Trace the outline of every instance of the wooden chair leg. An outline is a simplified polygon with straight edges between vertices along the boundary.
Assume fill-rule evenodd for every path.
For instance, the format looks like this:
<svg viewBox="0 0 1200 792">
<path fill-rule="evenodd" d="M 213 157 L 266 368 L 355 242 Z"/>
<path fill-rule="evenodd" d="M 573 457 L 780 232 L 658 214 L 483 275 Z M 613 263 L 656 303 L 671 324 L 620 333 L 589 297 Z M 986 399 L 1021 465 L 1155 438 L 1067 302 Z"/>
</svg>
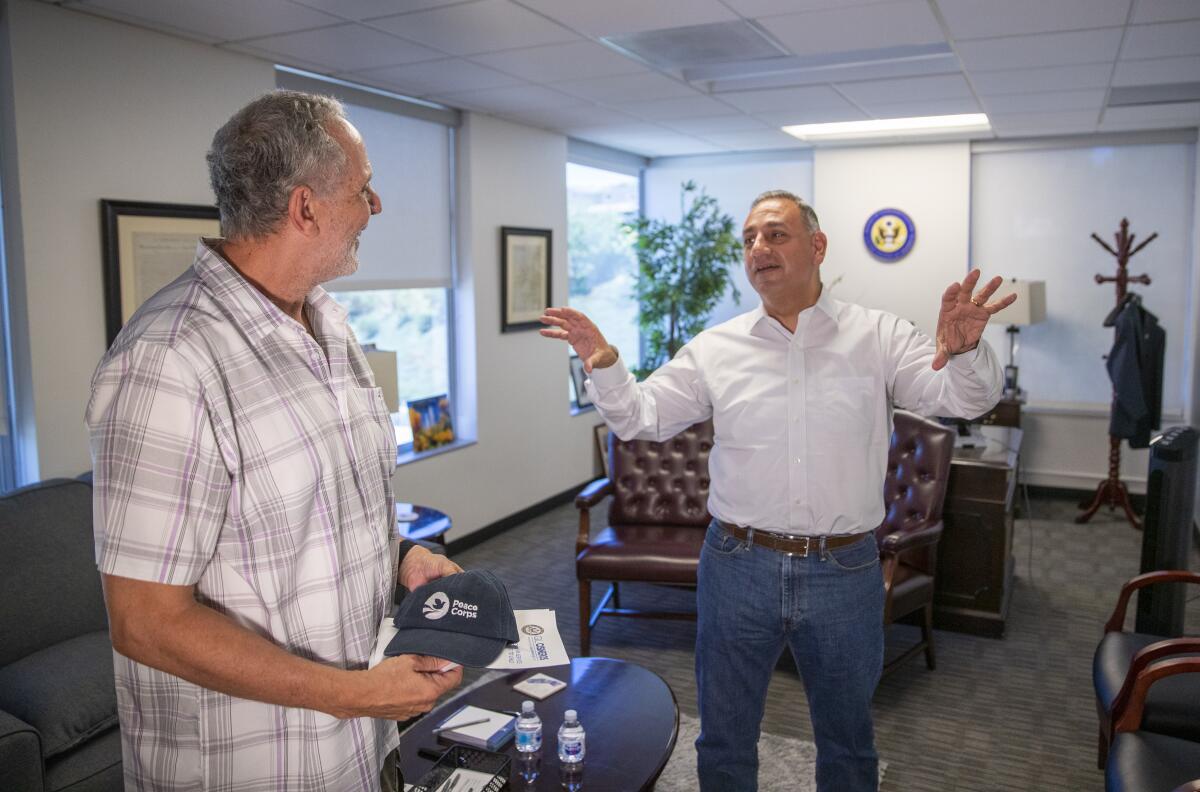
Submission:
<svg viewBox="0 0 1200 792">
<path fill-rule="evenodd" d="M 588 656 L 590 651 L 590 617 L 591 613 L 590 580 L 580 579 L 579 584 L 579 603 L 580 637 L 581 656 Z"/>
<path fill-rule="evenodd" d="M 936 666 L 935 657 L 934 638 L 932 622 L 932 603 L 926 603 L 923 610 L 922 631 L 922 635 L 925 646 L 924 651 L 928 670 L 935 670 Z"/>
</svg>

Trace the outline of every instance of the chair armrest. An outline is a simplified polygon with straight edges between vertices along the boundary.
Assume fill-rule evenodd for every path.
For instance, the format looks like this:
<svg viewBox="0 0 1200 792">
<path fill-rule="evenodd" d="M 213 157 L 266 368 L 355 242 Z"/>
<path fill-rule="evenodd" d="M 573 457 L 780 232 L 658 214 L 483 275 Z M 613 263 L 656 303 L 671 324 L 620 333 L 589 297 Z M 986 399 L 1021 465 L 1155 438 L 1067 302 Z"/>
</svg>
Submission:
<svg viewBox="0 0 1200 792">
<path fill-rule="evenodd" d="M 587 485 L 577 496 L 575 500 L 575 505 L 577 509 L 585 510 L 590 509 L 612 493 L 612 485 L 610 479 L 606 478 L 600 478 Z"/>
<path fill-rule="evenodd" d="M 1113 613 L 1105 626 L 1105 633 L 1123 630 L 1128 603 L 1134 591 L 1149 585 L 1164 583 L 1179 582 L 1200 584 L 1200 574 L 1184 570 L 1159 570 L 1136 576 L 1125 583 L 1122 587 Z"/>
<path fill-rule="evenodd" d="M 902 532 L 898 531 L 886 535 L 880 542 L 880 553 L 898 554 L 907 550 L 937 543 L 943 532 L 943 524 L 941 520 L 929 526 L 915 531 Z"/>
<path fill-rule="evenodd" d="M 40 790 L 44 788 L 44 771 L 41 736 L 35 728 L 5 711 L 0 710 L 0 766 L 3 770 L 4 782 L 7 789 Z"/>
<path fill-rule="evenodd" d="M 1144 669 L 1157 661 L 1177 655 L 1193 653 L 1200 653 L 1200 638 L 1192 637 L 1165 639 L 1146 646 L 1135 654 L 1131 661 L 1121 688 L 1113 700 L 1110 721 L 1115 722 L 1127 706 L 1138 677 Z"/>
<path fill-rule="evenodd" d="M 1176 657 L 1155 662 L 1144 668 L 1137 676 L 1127 703 L 1120 715 L 1115 719 L 1114 733 L 1137 731 L 1141 726 L 1147 692 L 1154 683 L 1164 678 L 1184 673 L 1200 673 L 1200 657 L 1189 656 L 1187 657 Z"/>
</svg>

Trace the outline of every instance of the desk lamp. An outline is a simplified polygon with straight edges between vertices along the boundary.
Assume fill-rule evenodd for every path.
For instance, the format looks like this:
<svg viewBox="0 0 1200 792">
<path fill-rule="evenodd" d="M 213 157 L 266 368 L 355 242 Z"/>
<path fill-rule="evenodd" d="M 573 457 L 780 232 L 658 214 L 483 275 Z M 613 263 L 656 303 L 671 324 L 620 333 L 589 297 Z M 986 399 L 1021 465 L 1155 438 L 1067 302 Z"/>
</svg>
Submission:
<svg viewBox="0 0 1200 792">
<path fill-rule="evenodd" d="M 1018 386 L 1018 368 L 1016 364 L 1016 355 L 1020 327 L 1035 324 L 1044 320 L 1046 315 L 1045 300 L 1045 282 L 1007 279 L 996 293 L 1003 296 L 1014 292 L 1017 296 L 1016 302 L 1001 312 L 990 317 L 989 323 L 1006 324 L 1006 331 L 1009 335 L 1009 352 L 1008 363 L 1005 367 L 1004 398 L 1019 398 L 1021 392 Z"/>
</svg>

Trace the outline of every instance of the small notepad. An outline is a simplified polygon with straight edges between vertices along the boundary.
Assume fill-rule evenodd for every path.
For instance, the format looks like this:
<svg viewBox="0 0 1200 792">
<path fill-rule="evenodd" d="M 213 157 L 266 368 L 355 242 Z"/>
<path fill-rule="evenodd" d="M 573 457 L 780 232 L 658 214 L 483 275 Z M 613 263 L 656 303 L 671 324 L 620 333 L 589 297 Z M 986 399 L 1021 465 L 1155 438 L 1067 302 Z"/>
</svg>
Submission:
<svg viewBox="0 0 1200 792">
<path fill-rule="evenodd" d="M 566 687 L 567 683 L 542 673 L 538 673 L 512 685 L 513 689 L 524 694 L 536 699 L 541 700 Z"/>
<path fill-rule="evenodd" d="M 438 736 L 443 739 L 493 751 L 512 737 L 515 729 L 515 716 L 509 713 L 499 712 L 470 705 L 466 705 L 437 725 L 443 729 Z M 485 722 L 453 729 L 455 723 L 467 723 L 485 718 Z"/>
</svg>

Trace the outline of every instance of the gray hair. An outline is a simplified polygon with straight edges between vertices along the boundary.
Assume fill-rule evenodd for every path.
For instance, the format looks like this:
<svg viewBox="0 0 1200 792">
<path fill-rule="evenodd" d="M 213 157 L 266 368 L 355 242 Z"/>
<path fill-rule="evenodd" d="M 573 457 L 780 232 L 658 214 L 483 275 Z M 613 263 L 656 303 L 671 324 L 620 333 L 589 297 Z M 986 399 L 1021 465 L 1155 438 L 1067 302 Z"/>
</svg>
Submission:
<svg viewBox="0 0 1200 792">
<path fill-rule="evenodd" d="M 762 193 L 755 198 L 750 207 L 751 211 L 758 205 L 766 200 L 778 199 L 790 201 L 797 205 L 800 210 L 805 223 L 809 231 L 813 233 L 820 231 L 818 216 L 813 208 L 794 193 L 784 190 L 771 190 Z"/>
<path fill-rule="evenodd" d="M 286 217 L 291 194 L 297 186 L 307 185 L 320 194 L 333 186 L 334 177 L 348 161 L 342 147 L 330 132 L 332 124 L 346 115 L 342 104 L 331 97 L 278 89 L 259 97 L 234 114 L 216 133 L 207 157 L 211 184 L 216 197 L 223 234 L 229 239 L 260 239 L 272 233 Z"/>
</svg>

